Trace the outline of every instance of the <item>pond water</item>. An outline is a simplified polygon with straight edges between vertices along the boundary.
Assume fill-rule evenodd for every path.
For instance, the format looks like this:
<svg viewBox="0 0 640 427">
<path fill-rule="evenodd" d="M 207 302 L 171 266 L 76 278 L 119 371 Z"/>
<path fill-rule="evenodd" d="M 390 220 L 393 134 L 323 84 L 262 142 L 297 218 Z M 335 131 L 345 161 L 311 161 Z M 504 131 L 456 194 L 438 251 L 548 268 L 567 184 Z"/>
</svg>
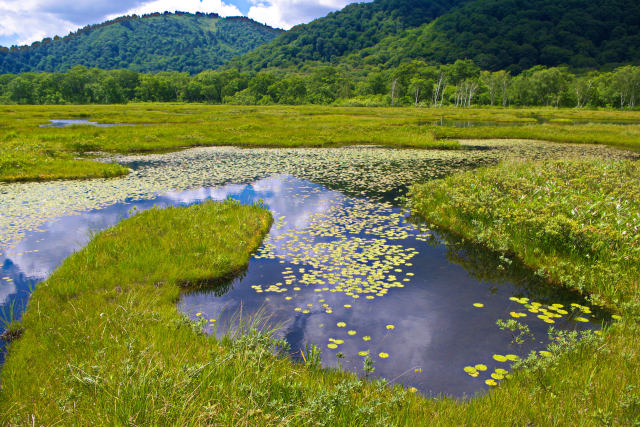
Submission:
<svg viewBox="0 0 640 427">
<path fill-rule="evenodd" d="M 53 127 L 62 128 L 77 125 L 82 125 L 98 127 L 106 127 L 123 126 L 123 124 L 107 124 L 91 121 L 87 119 L 52 119 L 50 124 L 43 124 L 39 127 Z"/>
<path fill-rule="evenodd" d="M 486 389 L 493 373 L 499 380 L 515 358 L 546 348 L 546 328 L 581 329 L 599 327 L 602 316 L 576 295 L 547 285 L 515 261 L 501 257 L 410 220 L 395 201 L 410 183 L 445 175 L 457 170 L 491 164 L 506 157 L 538 158 L 574 154 L 578 156 L 633 157 L 638 155 L 600 147 L 475 141 L 470 147 L 483 146 L 484 150 L 430 151 L 360 147 L 337 149 L 242 150 L 230 148 L 200 148 L 171 154 L 121 157 L 116 160 L 135 169 L 129 176 L 118 179 L 1 185 L 0 190 L 0 317 L 20 316 L 32 288 L 51 273 L 70 253 L 86 244 L 93 232 L 109 227 L 130 214 L 132 207 L 142 210 L 155 205 L 186 205 L 208 199 L 222 200 L 230 196 L 246 204 L 261 200 L 273 212 L 275 224 L 244 274 L 226 285 L 184 294 L 179 308 L 194 320 L 201 318 L 212 319 L 206 330 L 222 332 L 240 308 L 245 317 L 259 311 L 268 314 L 290 344 L 293 358 L 301 358 L 300 350 L 313 343 L 322 350 L 322 366 L 339 367 L 361 373 L 365 354 L 373 359 L 374 375 L 413 387 L 427 394 L 469 395 Z M 495 321 L 525 314 L 517 319 L 529 326 L 535 339 L 514 345 L 510 332 L 499 329 Z"/>
</svg>

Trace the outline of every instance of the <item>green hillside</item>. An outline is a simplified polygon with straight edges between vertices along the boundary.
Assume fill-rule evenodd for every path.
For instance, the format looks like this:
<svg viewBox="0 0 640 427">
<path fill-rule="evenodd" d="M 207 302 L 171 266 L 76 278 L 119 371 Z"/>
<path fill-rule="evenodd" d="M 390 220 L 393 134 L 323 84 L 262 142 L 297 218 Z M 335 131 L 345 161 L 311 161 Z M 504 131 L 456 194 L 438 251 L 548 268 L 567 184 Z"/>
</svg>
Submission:
<svg viewBox="0 0 640 427">
<path fill-rule="evenodd" d="M 493 70 L 506 69 L 516 74 L 535 65 L 555 66 L 568 65 L 575 69 L 611 67 L 627 63 L 640 64 L 640 3 L 635 0 L 608 0 L 604 2 L 596 0 L 473 0 L 440 17 L 433 22 L 386 38 L 379 44 L 356 53 L 349 60 L 354 63 L 396 65 L 408 59 L 418 59 L 439 63 L 451 63 L 458 59 L 473 59 L 482 69 Z"/>
<path fill-rule="evenodd" d="M 377 0 L 371 3 L 354 4 L 309 24 L 295 27 L 274 40 L 230 63 L 244 70 L 299 67 L 306 62 L 319 61 L 336 63 L 347 62 L 356 67 L 377 66 L 393 67 L 412 58 L 434 63 L 452 63 L 459 59 L 472 59 L 483 69 L 492 70 L 506 69 L 515 74 L 537 65 L 553 66 L 568 65 L 575 69 L 613 68 L 617 65 L 640 62 L 640 3 L 635 0 L 477 0 Z"/>
<path fill-rule="evenodd" d="M 273 41 L 236 60 L 232 61 L 232 65 L 245 69 L 258 70 L 271 67 L 285 68 L 295 67 L 307 61 L 337 62 L 339 58 L 361 49 L 373 46 L 386 37 L 420 25 L 442 15 L 456 6 L 470 0 L 376 0 L 370 3 L 354 3 L 339 11 L 331 13 L 308 24 L 299 25 L 284 33 Z"/>
<path fill-rule="evenodd" d="M 30 46 L 8 48 L 0 48 L 0 73 L 17 73 L 31 71 L 64 71 L 76 65 L 82 65 L 104 69 L 128 69 L 141 72 L 174 71 L 199 72 L 205 69 L 213 69 L 225 63 L 234 56 L 243 54 L 276 37 L 281 31 L 243 17 L 233 18 L 222 18 L 215 14 L 158 13 L 141 17 L 133 16 L 120 18 L 100 24 L 86 27 L 63 38 L 45 39 Z"/>
</svg>

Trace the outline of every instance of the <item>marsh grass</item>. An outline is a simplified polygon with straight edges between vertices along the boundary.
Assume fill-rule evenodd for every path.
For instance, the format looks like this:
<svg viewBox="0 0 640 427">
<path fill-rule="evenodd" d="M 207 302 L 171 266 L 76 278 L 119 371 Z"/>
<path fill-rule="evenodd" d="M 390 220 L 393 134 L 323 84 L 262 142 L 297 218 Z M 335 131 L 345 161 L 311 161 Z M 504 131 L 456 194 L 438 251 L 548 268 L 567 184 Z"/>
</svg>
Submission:
<svg viewBox="0 0 640 427">
<path fill-rule="evenodd" d="M 413 207 L 431 221 L 488 245 L 495 250 L 514 253 L 528 265 L 543 269 L 550 279 L 590 294 L 598 301 L 616 305 L 631 301 L 638 302 L 638 278 L 640 274 L 640 187 L 638 180 L 640 165 L 637 161 L 608 161 L 598 159 L 533 162 L 513 161 L 467 173 L 459 174 L 444 179 L 413 187 Z"/>
<path fill-rule="evenodd" d="M 429 126 L 429 130 L 433 133 L 436 138 L 447 139 L 520 139 L 539 140 L 553 142 L 587 144 L 602 144 L 620 148 L 635 150 L 640 150 L 640 125 L 632 125 L 600 123 L 567 125 L 563 124 L 531 124 L 523 126 L 487 126 L 464 128 Z"/>
<path fill-rule="evenodd" d="M 565 356 L 531 364 L 528 371 L 520 373 L 518 380 L 506 382 L 490 399 L 505 399 L 505 405 L 517 404 L 514 400 L 526 390 L 532 399 L 527 403 L 530 416 L 516 421 L 563 422 L 582 424 L 615 424 L 628 425 L 640 422 L 640 299 L 639 285 L 640 251 L 640 164 L 636 161 L 604 161 L 600 159 L 532 162 L 505 162 L 497 166 L 459 174 L 413 187 L 410 195 L 414 211 L 422 215 L 429 221 L 495 250 L 515 255 L 531 267 L 555 282 L 590 294 L 594 302 L 606 305 L 620 313 L 622 320 L 611 327 L 602 340 L 592 339 L 567 343 L 567 337 L 557 339 L 567 345 L 555 349 Z"/>
<path fill-rule="evenodd" d="M 11 343 L 1 379 L 0 424 L 103 424 L 398 425 L 577 424 L 588 425 L 611 424 L 631 425 L 640 422 L 640 330 L 638 326 L 637 241 L 625 236 L 637 233 L 638 203 L 637 162 L 590 161 L 511 163 L 413 187 L 414 210 L 468 238 L 498 250 L 512 252 L 560 283 L 594 293 L 621 313 L 623 319 L 606 330 L 602 338 L 593 335 L 581 340 L 571 336 L 559 337 L 548 358 L 532 358 L 495 390 L 461 402 L 444 397 L 426 398 L 382 381 L 361 381 L 351 374 L 295 362 L 272 352 L 279 342 L 270 330 L 247 321 L 236 335 L 212 337 L 202 333 L 201 322 L 196 324 L 178 313 L 176 304 L 182 288 L 192 285 L 213 284 L 241 271 L 272 221 L 266 210 L 229 203 L 145 211 L 96 236 L 87 247 L 72 255 L 48 280 L 37 287 L 22 320 L 25 335 Z M 171 131 L 197 131 L 193 116 L 200 114 L 207 125 L 234 119 L 246 123 L 264 114 L 275 127 L 284 114 L 291 121 L 306 122 L 337 114 L 374 122 L 381 118 L 397 127 L 424 119 L 409 109 L 374 109 L 264 108 L 219 107 L 151 104 L 120 107 L 15 107 L 43 134 L 34 136 L 66 154 L 73 140 L 88 144 L 85 151 L 139 149 L 146 129 L 149 149 L 178 149 L 184 142 L 173 141 Z M 69 129 L 37 128 L 45 119 L 85 117 L 89 111 L 91 120 L 158 125 L 111 128 L 74 127 Z M 0 122 L 0 129 L 20 135 L 22 122 L 13 119 Z M 516 110 L 496 110 L 495 114 L 516 118 Z M 483 118 L 487 111 L 470 109 L 463 113 Z M 104 146 L 83 139 L 83 134 L 105 142 Z M 304 143 L 300 133 L 290 146 Z M 199 144 L 205 133 L 190 138 Z M 297 133 L 311 128 L 299 125 Z M 574 207 L 588 206 L 574 214 Z"/>
<path fill-rule="evenodd" d="M 606 124 L 566 125 L 566 121 L 605 121 L 640 122 L 640 114 L 634 112 L 540 109 L 507 109 L 499 108 L 441 109 L 303 106 L 275 106 L 253 107 L 192 104 L 130 104 L 126 105 L 38 106 L 0 106 L 0 181 L 16 181 L 108 177 L 126 174 L 128 170 L 119 165 L 89 161 L 97 152 L 116 153 L 143 153 L 175 151 L 190 147 L 231 145 L 243 147 L 331 147 L 362 144 L 417 148 L 457 149 L 461 146 L 456 140 L 474 138 L 540 139 L 549 141 L 605 144 L 634 149 L 640 147 L 640 125 L 618 125 Z M 77 119 L 83 118 L 103 123 L 128 124 L 114 127 L 73 126 L 66 128 L 38 127 L 54 119 Z M 429 125 L 441 119 L 511 123 L 515 126 L 487 126 L 467 128 L 451 128 Z M 557 124 L 536 124 L 539 119 L 561 121 Z"/>
</svg>

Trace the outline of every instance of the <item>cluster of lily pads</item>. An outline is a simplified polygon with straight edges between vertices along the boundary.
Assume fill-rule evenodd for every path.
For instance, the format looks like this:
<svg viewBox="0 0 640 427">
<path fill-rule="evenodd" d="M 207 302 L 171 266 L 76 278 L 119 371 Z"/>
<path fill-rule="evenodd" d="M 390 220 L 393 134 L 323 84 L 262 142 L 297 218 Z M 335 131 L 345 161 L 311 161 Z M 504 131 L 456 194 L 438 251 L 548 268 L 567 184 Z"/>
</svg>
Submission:
<svg viewBox="0 0 640 427">
<path fill-rule="evenodd" d="M 565 317 L 569 320 L 584 323 L 591 321 L 594 316 L 591 307 L 573 302 L 568 304 L 568 307 L 560 303 L 556 303 L 545 305 L 539 302 L 533 301 L 526 297 L 521 297 L 511 296 L 509 300 L 520 304 L 527 309 L 528 313 L 521 311 L 512 311 L 508 314 L 514 319 L 527 318 L 529 313 L 534 315 L 543 322 L 553 324 L 557 319 Z M 510 377 L 507 370 L 500 368 L 496 368 L 494 372 L 490 374 L 490 378 L 485 380 L 485 384 L 492 386 L 496 386 L 500 380 Z M 479 376 L 488 369 L 486 365 L 482 364 L 465 366 L 463 369 L 468 375 L 475 378 Z M 503 363 L 520 361 L 521 357 L 515 354 L 494 354 L 491 358 L 495 361 Z M 552 353 L 547 350 L 541 350 L 537 352 L 541 357 L 551 357 Z M 485 304 L 479 303 L 474 303 L 473 306 L 477 308 L 483 308 Z M 621 316 L 615 314 L 611 316 L 613 320 L 620 320 Z M 600 336 L 601 330 L 595 330 L 594 333 Z"/>
<path fill-rule="evenodd" d="M 352 195 L 379 198 L 390 191 L 418 182 L 443 176 L 461 169 L 493 164 L 503 159 L 512 157 L 534 159 L 577 155 L 601 155 L 609 157 L 630 157 L 631 153 L 600 146 L 579 146 L 526 141 L 492 141 L 462 141 L 463 148 L 479 148 L 483 149 L 441 150 L 394 149 L 373 147 L 358 147 L 315 149 L 242 149 L 226 147 L 196 148 L 174 153 L 110 157 L 103 161 L 116 161 L 133 168 L 132 173 L 122 178 L 69 181 L 0 184 L 0 248 L 9 252 L 28 230 L 36 230 L 45 222 L 54 218 L 100 209 L 120 202 L 153 199 L 158 193 L 203 188 L 214 188 L 229 183 L 248 183 L 260 178 L 274 175 L 287 174 L 320 183 Z"/>
<path fill-rule="evenodd" d="M 290 264 L 282 270 L 282 282 L 251 285 L 256 293 L 283 294 L 284 300 L 290 302 L 291 310 L 304 315 L 321 313 L 327 315 L 336 313 L 337 317 L 357 304 L 364 303 L 387 295 L 393 288 L 403 288 L 415 273 L 406 270 L 414 265 L 409 261 L 418 253 L 415 248 L 399 243 L 415 236 L 416 226 L 403 221 L 404 215 L 387 204 L 340 196 L 326 203 L 324 210 L 309 215 L 302 227 L 287 227 L 281 222 L 286 218 L 276 213 L 278 220 L 277 227 L 286 228 L 286 231 L 268 236 L 259 252 L 255 255 L 255 259 L 271 259 Z M 337 321 L 336 326 L 345 330 L 344 337 L 328 337 L 326 347 L 330 350 L 336 350 L 348 339 L 360 339 L 364 344 L 372 340 L 370 335 L 359 336 L 357 331 L 348 327 L 344 321 Z M 363 349 L 357 352 L 360 357 L 370 356 L 370 349 Z M 376 355 L 382 360 L 390 357 L 388 352 L 381 351 Z M 386 332 L 395 330 L 395 325 L 389 324 L 384 328 Z M 330 304 L 326 295 L 331 295 L 335 304 Z M 299 292 L 313 288 L 313 293 Z"/>
<path fill-rule="evenodd" d="M 485 384 L 491 386 L 495 386 L 499 383 L 496 382 L 510 377 L 507 370 L 502 368 L 497 368 L 490 374 L 490 378 L 485 380 Z M 474 366 L 468 366 L 464 367 L 464 371 L 472 377 L 478 377 L 480 374 L 480 372 L 484 372 L 488 370 L 487 365 L 481 364 L 477 364 Z M 512 360 L 510 359 L 506 359 L 507 356 L 501 356 L 501 362 L 503 357 L 506 360 Z M 500 356 L 499 354 L 494 356 Z M 515 356 L 513 355 L 507 355 L 510 356 Z"/>
<path fill-rule="evenodd" d="M 561 318 L 565 315 L 573 314 L 576 310 L 584 315 L 576 315 L 572 317 L 573 320 L 579 322 L 587 322 L 590 320 L 585 315 L 592 315 L 591 309 L 587 306 L 585 306 L 575 303 L 570 304 L 572 311 L 570 312 L 566 310 L 564 304 L 556 303 L 546 306 L 538 302 L 530 302 L 528 298 L 524 298 L 510 297 L 510 300 L 523 305 L 531 314 L 536 314 L 538 318 L 542 320 L 546 323 L 555 323 L 554 318 Z M 527 313 L 511 311 L 510 316 L 515 318 L 526 317 Z"/>
</svg>

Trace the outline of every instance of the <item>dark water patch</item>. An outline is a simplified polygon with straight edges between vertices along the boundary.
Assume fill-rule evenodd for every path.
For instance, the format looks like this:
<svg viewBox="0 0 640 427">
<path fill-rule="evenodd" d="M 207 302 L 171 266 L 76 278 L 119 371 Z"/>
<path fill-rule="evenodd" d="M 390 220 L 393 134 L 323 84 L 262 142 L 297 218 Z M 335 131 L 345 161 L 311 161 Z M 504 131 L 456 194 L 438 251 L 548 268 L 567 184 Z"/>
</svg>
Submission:
<svg viewBox="0 0 640 427">
<path fill-rule="evenodd" d="M 126 126 L 129 124 L 107 123 L 100 123 L 88 120 L 89 119 L 52 119 L 50 124 L 43 124 L 39 127 L 48 127 L 61 128 L 73 126 L 84 126 L 103 127 L 107 127 Z"/>
<path fill-rule="evenodd" d="M 586 296 L 577 291 L 548 282 L 542 274 L 534 271 L 515 256 L 493 251 L 484 246 L 468 240 L 447 230 L 439 228 L 433 225 L 429 225 L 432 234 L 426 239 L 426 243 L 435 247 L 443 244 L 446 248 L 446 257 L 448 262 L 457 264 L 463 267 L 471 277 L 478 281 L 502 284 L 514 284 L 522 293 L 512 295 L 519 298 L 535 296 L 535 300 L 545 305 L 560 303 L 567 306 L 577 302 L 585 306 L 589 305 L 593 313 L 593 318 L 605 321 L 611 321 L 611 312 L 603 307 L 590 305 Z M 419 218 L 413 216 L 408 219 L 413 223 L 423 227 L 427 225 Z"/>
<path fill-rule="evenodd" d="M 180 306 L 194 319 L 217 319 L 207 329 L 221 333 L 240 309 L 245 317 L 257 312 L 267 312 L 272 322 L 284 325 L 280 333 L 290 343 L 292 357 L 299 358 L 308 345 L 314 344 L 322 350 L 323 366 L 340 367 L 362 374 L 364 355 L 372 357 L 376 369 L 373 375 L 413 387 L 427 394 L 471 395 L 488 387 L 484 382 L 495 369 L 509 369 L 510 362 L 498 362 L 493 355 L 514 355 L 525 358 L 530 351 L 544 350 L 549 343 L 547 332 L 550 325 L 563 330 L 580 330 L 597 328 L 601 319 L 595 310 L 588 314 L 590 322 L 575 322 L 575 304 L 586 308 L 586 301 L 579 295 L 548 284 L 515 261 L 500 258 L 477 246 L 449 241 L 437 232 L 429 231 L 427 236 L 407 221 L 399 209 L 362 199 L 354 199 L 323 187 L 291 178 L 260 181 L 255 196 L 263 200 L 279 219 L 260 253 L 252 259 L 245 276 L 234 281 L 228 293 L 202 291 L 185 295 Z M 535 339 L 518 344 L 512 343 L 513 336 L 496 325 L 498 319 L 512 319 L 511 313 L 525 313 L 519 321 L 527 324 Z M 538 317 L 553 304 L 567 308 L 567 315 L 551 318 L 549 323 Z M 487 365 L 486 374 L 473 377 L 464 371 L 464 366 Z M 533 311 L 510 298 L 529 298 L 526 305 L 535 304 Z M 318 224 L 314 218 L 322 218 L 323 224 Z"/>
</svg>

